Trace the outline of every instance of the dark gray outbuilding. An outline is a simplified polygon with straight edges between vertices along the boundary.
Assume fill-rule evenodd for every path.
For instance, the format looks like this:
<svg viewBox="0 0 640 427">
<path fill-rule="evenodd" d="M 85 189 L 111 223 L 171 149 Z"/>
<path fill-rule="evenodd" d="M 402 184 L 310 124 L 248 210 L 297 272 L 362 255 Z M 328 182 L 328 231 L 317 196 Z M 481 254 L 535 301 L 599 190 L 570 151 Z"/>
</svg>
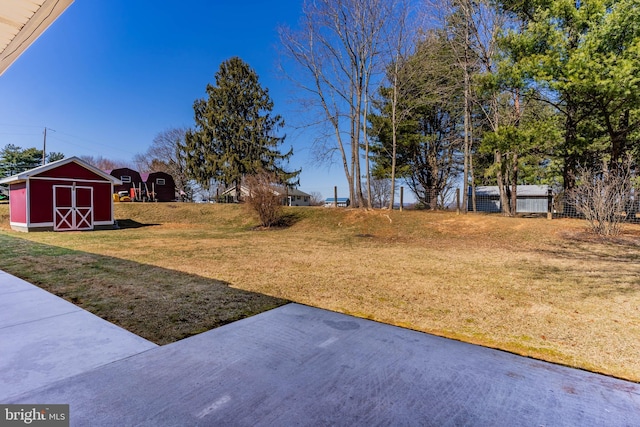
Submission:
<svg viewBox="0 0 640 427">
<path fill-rule="evenodd" d="M 518 185 L 516 189 L 517 195 L 516 211 L 520 214 L 525 214 L 536 213 L 540 214 L 548 212 L 549 202 L 549 185 Z M 501 207 L 498 186 L 477 186 L 475 190 L 476 192 L 476 208 L 478 212 L 498 213 L 501 212 Z M 472 197 L 468 198 L 468 211 L 473 212 Z M 469 188 L 469 194 L 471 194 L 471 188 Z"/>
</svg>

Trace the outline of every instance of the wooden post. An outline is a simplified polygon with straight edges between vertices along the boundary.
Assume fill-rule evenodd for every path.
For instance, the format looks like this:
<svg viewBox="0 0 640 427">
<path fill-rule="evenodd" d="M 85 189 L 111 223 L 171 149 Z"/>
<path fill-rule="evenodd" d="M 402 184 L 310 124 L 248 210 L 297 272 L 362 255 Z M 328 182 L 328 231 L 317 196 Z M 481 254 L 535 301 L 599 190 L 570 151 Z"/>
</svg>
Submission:
<svg viewBox="0 0 640 427">
<path fill-rule="evenodd" d="M 456 214 L 459 215 L 460 215 L 460 189 L 458 188 L 456 188 Z"/>
<path fill-rule="evenodd" d="M 400 201 L 399 210 L 402 211 L 403 211 L 403 193 L 404 188 L 402 185 L 400 188 Z"/>
<path fill-rule="evenodd" d="M 338 208 L 338 201 L 337 194 L 338 194 L 337 190 L 337 186 L 334 186 L 334 207 Z"/>
<path fill-rule="evenodd" d="M 550 220 L 553 218 L 553 201 L 552 188 L 549 188 L 548 191 L 548 204 L 547 219 Z"/>
</svg>

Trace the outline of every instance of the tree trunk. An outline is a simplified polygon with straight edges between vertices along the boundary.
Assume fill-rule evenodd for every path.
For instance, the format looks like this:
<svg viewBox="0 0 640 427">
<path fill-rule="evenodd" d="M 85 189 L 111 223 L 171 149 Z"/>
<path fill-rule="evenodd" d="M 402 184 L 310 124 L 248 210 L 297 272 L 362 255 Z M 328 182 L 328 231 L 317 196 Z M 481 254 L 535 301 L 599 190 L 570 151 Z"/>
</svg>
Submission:
<svg viewBox="0 0 640 427">
<path fill-rule="evenodd" d="M 392 116 L 391 120 L 392 124 L 392 153 L 391 176 L 391 184 L 390 195 L 389 210 L 393 210 L 395 199 L 395 184 L 397 148 L 397 130 L 398 126 L 397 121 L 398 86 L 398 63 L 396 58 L 394 78 L 392 93 L 392 110 L 391 112 Z"/>
<path fill-rule="evenodd" d="M 513 165 L 512 163 L 511 194 L 511 208 L 510 212 L 511 216 L 515 216 L 517 213 L 517 190 L 518 168 L 518 154 L 514 152 L 512 159 Z"/>
<path fill-rule="evenodd" d="M 469 17 L 466 17 L 465 34 L 464 57 L 463 69 L 464 75 L 464 155 L 463 178 L 463 194 L 462 211 L 466 213 L 468 210 L 468 196 L 469 174 L 470 140 L 469 136 L 470 132 L 470 116 L 469 112 L 470 106 L 470 82 L 468 58 L 469 42 Z"/>
<path fill-rule="evenodd" d="M 363 129 L 363 136 L 365 143 L 365 160 L 366 172 L 367 208 L 372 209 L 372 202 L 371 179 L 370 167 L 369 148 L 369 144 L 367 132 L 368 108 L 368 100 L 365 95 L 364 106 Z"/>
<path fill-rule="evenodd" d="M 477 212 L 477 207 L 476 192 L 474 174 L 473 160 L 473 156 L 471 154 L 469 157 L 469 168 L 471 187 L 472 208 L 473 212 Z M 470 127 L 470 134 L 469 136 L 471 141 L 470 148 L 473 143 L 473 129 L 474 128 Z"/>
<path fill-rule="evenodd" d="M 497 149 L 494 154 L 494 161 L 497 167 L 496 174 L 497 185 L 499 190 L 499 195 L 501 211 L 503 215 L 507 216 L 510 214 L 509 205 L 509 201 L 507 197 L 505 184 L 504 180 L 503 169 L 502 154 Z"/>
</svg>

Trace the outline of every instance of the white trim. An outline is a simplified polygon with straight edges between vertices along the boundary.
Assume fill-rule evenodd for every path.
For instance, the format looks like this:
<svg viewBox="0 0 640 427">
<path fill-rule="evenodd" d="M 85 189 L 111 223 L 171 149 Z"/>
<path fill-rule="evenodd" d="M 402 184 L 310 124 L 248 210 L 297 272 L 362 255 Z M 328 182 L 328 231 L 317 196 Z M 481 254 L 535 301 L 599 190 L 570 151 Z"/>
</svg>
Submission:
<svg viewBox="0 0 640 427">
<path fill-rule="evenodd" d="M 115 220 L 114 203 L 113 197 L 114 191 L 115 191 L 113 182 L 111 183 L 110 200 L 111 222 L 113 224 L 115 224 Z"/>
<path fill-rule="evenodd" d="M 41 177 L 37 177 L 33 176 L 35 177 L 29 177 L 29 180 L 44 180 L 51 181 L 74 182 L 89 183 L 106 184 L 110 184 L 110 182 L 102 180 L 91 180 L 72 178 L 59 178 Z"/>
<path fill-rule="evenodd" d="M 25 183 L 26 208 L 26 215 L 25 215 L 27 226 L 31 225 L 30 224 L 31 216 L 31 209 L 30 184 L 28 180 Z"/>
<path fill-rule="evenodd" d="M 94 229 L 94 220 L 93 187 L 80 186 L 76 186 L 74 181 L 73 185 L 56 185 L 52 186 L 53 196 L 53 227 L 54 231 L 74 231 L 78 230 L 83 231 Z M 65 188 L 71 190 L 71 206 L 58 206 L 56 199 L 56 189 Z M 76 189 L 89 190 L 90 194 L 90 206 L 77 207 Z M 59 226 L 63 224 L 67 225 L 64 228 Z M 87 226 L 80 226 L 80 224 L 87 224 Z"/>
<path fill-rule="evenodd" d="M 121 185 L 122 183 L 120 180 L 91 165 L 76 157 L 70 157 L 53 162 L 6 178 L 0 179 L 0 184 L 7 184 L 27 180 L 39 174 L 69 163 L 74 163 L 105 179 L 107 181 L 113 182 L 114 184 Z"/>
<path fill-rule="evenodd" d="M 41 222 L 39 223 L 33 223 L 28 226 L 32 227 L 53 227 L 54 223 L 52 222 Z M 94 224 L 99 226 L 104 225 L 112 225 L 115 223 L 112 221 L 95 221 Z M 27 226 L 27 223 L 13 222 L 10 221 L 9 225 L 12 226 Z"/>
</svg>

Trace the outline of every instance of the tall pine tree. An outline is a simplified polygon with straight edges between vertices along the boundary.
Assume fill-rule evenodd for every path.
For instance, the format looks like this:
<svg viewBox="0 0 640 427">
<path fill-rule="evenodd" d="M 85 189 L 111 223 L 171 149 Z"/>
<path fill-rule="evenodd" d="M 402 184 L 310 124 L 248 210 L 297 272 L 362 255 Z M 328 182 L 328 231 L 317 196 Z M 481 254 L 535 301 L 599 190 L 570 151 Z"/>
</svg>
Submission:
<svg viewBox="0 0 640 427">
<path fill-rule="evenodd" d="M 207 188 L 213 180 L 228 187 L 235 186 L 237 195 L 243 178 L 265 172 L 270 174 L 283 184 L 296 185 L 300 171 L 287 172 L 282 166 L 282 162 L 286 161 L 293 155 L 293 148 L 283 155 L 277 148 L 284 142 L 284 136 L 276 136 L 277 131 L 285 124 L 281 115 L 272 115 L 273 103 L 267 89 L 263 89 L 254 70 L 240 58 L 235 57 L 223 62 L 215 76 L 215 86 L 208 84 L 206 90 L 208 98 L 196 100 L 194 104 L 195 120 L 195 128 L 186 133 L 184 144 L 188 176 Z"/>
</svg>

